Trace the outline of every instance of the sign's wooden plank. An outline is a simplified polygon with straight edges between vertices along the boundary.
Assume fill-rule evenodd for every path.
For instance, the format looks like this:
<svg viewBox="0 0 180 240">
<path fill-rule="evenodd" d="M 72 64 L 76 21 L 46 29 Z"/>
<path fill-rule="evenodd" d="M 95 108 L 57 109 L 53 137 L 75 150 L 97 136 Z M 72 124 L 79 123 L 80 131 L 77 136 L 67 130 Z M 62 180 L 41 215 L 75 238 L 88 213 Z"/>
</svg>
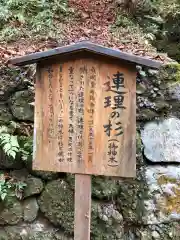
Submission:
<svg viewBox="0 0 180 240">
<path fill-rule="evenodd" d="M 89 175 L 76 174 L 75 177 L 75 212 L 74 231 L 74 240 L 90 240 L 90 233 L 91 213 L 91 176 Z"/>
<path fill-rule="evenodd" d="M 107 63 L 102 60 L 85 59 L 63 62 L 46 67 L 45 65 L 39 67 L 40 73 L 36 85 L 35 126 L 35 141 L 34 169 L 76 173 L 126 177 L 131 177 L 135 176 L 136 151 L 135 146 L 136 106 L 136 73 L 132 66 L 128 66 L 116 63 Z"/>
</svg>

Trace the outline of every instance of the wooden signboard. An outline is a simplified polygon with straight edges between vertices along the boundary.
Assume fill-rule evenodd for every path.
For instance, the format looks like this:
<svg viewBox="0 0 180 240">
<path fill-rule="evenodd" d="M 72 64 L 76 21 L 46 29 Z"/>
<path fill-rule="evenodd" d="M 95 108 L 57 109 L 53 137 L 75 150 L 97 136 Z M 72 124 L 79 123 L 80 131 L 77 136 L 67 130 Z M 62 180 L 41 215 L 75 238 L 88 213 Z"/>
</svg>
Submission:
<svg viewBox="0 0 180 240">
<path fill-rule="evenodd" d="M 35 105 L 35 146 L 34 169 L 76 173 L 114 176 L 123 177 L 135 177 L 136 152 L 135 148 L 136 106 L 136 73 L 133 67 L 122 64 L 106 62 L 102 60 L 97 60 L 89 58 L 61 62 L 49 65 L 37 65 L 37 71 Z"/>
<path fill-rule="evenodd" d="M 75 173 L 75 207 L 74 240 L 90 240 L 91 200 L 91 174 L 121 177 L 135 177 L 136 153 L 135 145 L 136 111 L 136 64 L 147 66 L 154 68 L 159 68 L 162 63 L 111 49 L 88 42 L 81 42 L 76 44 L 47 51 L 28 55 L 10 60 L 10 64 L 21 65 L 37 63 L 37 73 L 35 91 L 35 115 L 34 138 L 34 152 L 33 169 L 38 170 Z"/>
</svg>

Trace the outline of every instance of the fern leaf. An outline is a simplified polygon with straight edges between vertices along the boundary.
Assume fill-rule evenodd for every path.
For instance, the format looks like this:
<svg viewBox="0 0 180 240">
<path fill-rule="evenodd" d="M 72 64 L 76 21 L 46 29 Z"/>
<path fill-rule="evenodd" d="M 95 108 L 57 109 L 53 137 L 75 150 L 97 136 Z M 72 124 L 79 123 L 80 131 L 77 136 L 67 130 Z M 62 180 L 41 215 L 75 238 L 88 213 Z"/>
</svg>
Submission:
<svg viewBox="0 0 180 240">
<path fill-rule="evenodd" d="M 11 144 L 10 143 L 6 143 L 3 147 L 4 152 L 7 153 L 11 148 Z"/>
<path fill-rule="evenodd" d="M 7 152 L 8 156 L 11 156 L 14 160 L 16 157 L 16 152 L 11 150 Z"/>
<path fill-rule="evenodd" d="M 7 195 L 7 193 L 3 192 L 5 193 L 1 193 L 0 196 L 2 200 L 3 201 L 4 201 Z"/>
<path fill-rule="evenodd" d="M 9 141 L 11 141 L 11 145 L 15 147 L 18 147 L 19 149 L 19 145 L 18 141 L 17 136 L 11 136 L 11 140 Z"/>
</svg>

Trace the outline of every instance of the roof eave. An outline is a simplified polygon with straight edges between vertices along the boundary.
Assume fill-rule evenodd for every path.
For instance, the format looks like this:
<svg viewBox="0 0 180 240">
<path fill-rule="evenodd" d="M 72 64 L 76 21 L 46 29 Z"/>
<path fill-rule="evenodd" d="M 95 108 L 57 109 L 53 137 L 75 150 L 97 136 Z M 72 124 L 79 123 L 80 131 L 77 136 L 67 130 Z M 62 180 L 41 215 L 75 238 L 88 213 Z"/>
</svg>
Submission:
<svg viewBox="0 0 180 240">
<path fill-rule="evenodd" d="M 22 66 L 24 65 L 36 63 L 40 61 L 42 61 L 48 58 L 57 57 L 61 55 L 68 54 L 72 53 L 73 54 L 77 52 L 84 51 L 91 52 L 95 54 L 103 55 L 107 57 L 110 57 L 118 59 L 122 61 L 125 61 L 133 63 L 137 65 L 141 65 L 150 67 L 158 69 L 163 63 L 158 61 L 152 60 L 147 58 L 134 55 L 117 50 L 101 46 L 101 45 L 94 44 L 89 42 L 80 42 L 78 43 L 63 47 L 59 47 L 54 49 L 43 52 L 40 52 L 34 53 L 21 57 L 14 58 L 10 59 L 8 63 L 18 66 Z"/>
</svg>

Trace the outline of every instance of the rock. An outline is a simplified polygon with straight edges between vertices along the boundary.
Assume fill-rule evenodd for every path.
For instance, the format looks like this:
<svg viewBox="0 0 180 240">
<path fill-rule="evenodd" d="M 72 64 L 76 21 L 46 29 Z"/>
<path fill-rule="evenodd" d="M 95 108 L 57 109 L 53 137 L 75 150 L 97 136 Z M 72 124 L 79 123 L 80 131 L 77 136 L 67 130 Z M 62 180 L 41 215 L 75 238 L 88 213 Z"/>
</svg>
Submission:
<svg viewBox="0 0 180 240">
<path fill-rule="evenodd" d="M 25 162 L 26 166 L 26 167 L 31 174 L 40 178 L 44 180 L 54 180 L 59 178 L 59 173 L 48 171 L 33 170 L 32 167 L 32 158 L 30 159 L 29 160 Z"/>
<path fill-rule="evenodd" d="M 73 232 L 74 211 L 74 194 L 70 187 L 69 186 L 64 180 L 59 179 L 50 182 L 46 185 L 45 189 L 41 195 L 38 202 L 39 203 L 40 209 L 49 220 L 51 222 L 56 226 L 60 226 L 64 228 L 68 234 Z"/>
<path fill-rule="evenodd" d="M 49 180 L 47 181 L 52 180 L 58 179 L 59 175 L 58 173 L 54 172 L 40 171 L 32 171 L 32 174 L 39 177 L 44 180 Z"/>
<path fill-rule="evenodd" d="M 121 210 L 125 221 L 130 223 L 132 224 L 136 223 L 137 224 L 142 224 L 142 216 L 144 216 L 146 212 L 145 205 L 144 207 L 144 202 L 149 199 L 148 191 L 148 187 L 145 181 L 143 182 L 144 175 L 144 170 L 143 168 L 142 173 L 137 171 L 137 174 L 140 179 L 135 179 L 137 180 L 127 183 L 129 182 L 122 182 L 120 186 L 121 187 L 119 193 L 117 200 L 117 205 Z"/>
<path fill-rule="evenodd" d="M 72 239 L 67 237 L 62 233 L 61 233 L 48 222 L 47 219 L 43 218 L 39 218 L 39 219 L 35 221 L 32 223 L 24 223 L 14 226 L 5 226 L 4 229 L 8 236 L 8 240 L 45 240 L 43 239 L 50 240 L 55 240 L 59 237 L 56 238 L 56 234 L 60 236 L 63 236 L 66 237 L 62 240 L 71 240 Z M 61 240 L 61 238 L 59 238 L 59 239 Z"/>
<path fill-rule="evenodd" d="M 111 199 L 118 195 L 119 188 L 118 181 L 109 177 L 92 176 L 92 195 L 97 198 L 102 199 Z"/>
<path fill-rule="evenodd" d="M 170 101 L 173 100 L 175 100 L 180 101 L 180 64 L 175 63 L 171 63 L 171 64 L 166 65 L 161 68 L 160 72 L 160 76 L 159 76 L 162 81 L 166 83 L 166 85 L 164 88 L 166 91 L 166 99 Z"/>
<path fill-rule="evenodd" d="M 137 94 L 141 94 L 145 93 L 146 89 L 146 86 L 141 83 L 136 85 L 138 86 L 137 87 L 136 92 Z"/>
<path fill-rule="evenodd" d="M 109 200 L 116 197 L 118 195 L 119 187 L 118 180 L 114 179 L 110 177 L 94 176 L 92 176 L 92 196 L 99 199 L 105 199 Z M 74 187 L 75 182 L 74 175 L 72 174 L 67 174 L 67 180 L 72 187 L 73 189 Z"/>
<path fill-rule="evenodd" d="M 164 100 L 156 98 L 155 101 L 155 105 L 156 111 L 162 111 L 163 110 L 165 114 L 166 110 L 170 109 L 169 108 L 169 104 Z"/>
<path fill-rule="evenodd" d="M 5 224 L 13 225 L 18 223 L 22 220 L 23 216 L 23 210 L 22 206 L 20 202 L 14 199 L 13 199 L 11 203 L 10 204 L 5 206 L 0 212 L 0 225 L 7 225 Z"/>
<path fill-rule="evenodd" d="M 29 198 L 25 200 L 23 204 L 24 210 L 24 221 L 29 222 L 31 222 L 35 220 L 38 214 L 39 207 L 37 203 L 36 198 Z"/>
<path fill-rule="evenodd" d="M 0 229 L 0 240 L 9 240 L 7 233 L 2 229 Z"/>
<path fill-rule="evenodd" d="M 166 167 L 158 166 L 149 166 L 146 170 L 146 175 L 147 183 L 149 187 L 149 193 L 151 197 L 146 201 L 144 201 L 146 210 L 146 213 L 143 218 L 143 222 L 146 224 L 158 224 L 166 222 L 176 221 L 180 221 L 180 207 L 179 203 L 180 195 L 180 166 L 170 166 Z"/>
<path fill-rule="evenodd" d="M 161 237 L 157 231 L 153 231 L 152 234 L 152 236 L 154 240 L 159 239 L 161 239 Z"/>
<path fill-rule="evenodd" d="M 152 69 L 148 69 L 148 75 L 151 77 L 156 77 L 158 74 L 158 70 Z"/>
<path fill-rule="evenodd" d="M 171 99 L 180 101 L 180 83 L 179 82 L 174 84 L 168 85 L 168 89 L 166 90 L 168 90 L 169 98 Z"/>
<path fill-rule="evenodd" d="M 45 232 L 47 233 L 40 232 L 38 233 L 30 234 L 27 239 L 28 240 L 55 240 L 55 238 L 54 233 L 49 233 Z"/>
<path fill-rule="evenodd" d="M 12 95 L 12 96 L 9 102 L 10 108 L 13 115 L 13 116 L 19 120 L 26 120 L 33 121 L 34 119 L 34 110 L 32 105 L 29 104 L 34 101 L 34 92 L 30 90 L 25 90 L 23 91 L 19 91 Z"/>
<path fill-rule="evenodd" d="M 147 108 L 145 109 L 140 109 L 137 113 L 137 120 L 146 121 L 146 120 L 150 120 L 154 119 L 160 115 L 155 111 Z"/>
<path fill-rule="evenodd" d="M 10 157 L 9 157 L 6 155 L 5 154 L 1 148 L 0 151 L 0 169 L 19 169 L 23 168 L 23 163 L 20 159 L 18 155 L 16 158 L 17 159 L 14 159 Z"/>
<path fill-rule="evenodd" d="M 28 170 L 24 168 L 19 170 L 14 170 L 10 172 L 11 177 L 17 181 L 25 182 L 29 175 L 28 171 L 26 171 Z"/>
<path fill-rule="evenodd" d="M 151 122 L 146 124 L 141 132 L 142 141 L 144 145 L 144 153 L 147 159 L 153 162 L 180 162 L 180 153 L 179 149 L 180 145 L 180 120 L 176 118 L 170 118 L 160 122 Z"/>
<path fill-rule="evenodd" d="M 180 81 L 180 64 L 176 63 L 172 63 L 164 65 L 160 68 L 159 73 L 159 79 L 163 81 L 164 82 L 166 82 L 166 84 L 172 83 L 176 83 Z"/>
<path fill-rule="evenodd" d="M 41 210 L 48 219 L 56 226 L 64 228 L 66 233 L 73 234 L 74 210 L 74 193 L 69 185 L 63 180 L 59 179 L 50 182 L 46 185 L 45 189 L 41 195 L 38 202 Z M 92 222 L 91 226 L 92 230 L 91 230 L 93 237 L 92 239 L 117 239 L 121 236 L 123 231 L 122 226 L 123 219 L 121 214 L 115 207 L 112 203 L 101 203 L 92 201 Z"/>
<path fill-rule="evenodd" d="M 26 181 L 27 186 L 26 187 L 24 191 L 24 195 L 23 193 L 24 198 L 25 198 L 35 195 L 40 194 L 42 191 L 44 186 L 42 180 L 38 178 L 29 176 Z"/>
<path fill-rule="evenodd" d="M 23 227 L 15 226 L 9 226 L 5 227 L 5 230 L 8 236 L 8 240 L 27 240 L 27 238 L 22 238 Z"/>
<path fill-rule="evenodd" d="M 0 100 L 2 101 L 6 101 L 14 91 L 20 90 L 25 88 L 26 86 L 27 88 L 27 81 L 24 81 L 26 77 L 27 72 L 25 70 L 26 66 L 24 69 L 17 68 L 15 69 L 4 66 L 3 65 L 0 69 L 1 74 L 0 83 Z"/>
<path fill-rule="evenodd" d="M 55 234 L 55 239 L 58 240 L 73 240 L 73 238 L 72 237 L 68 237 L 63 234 L 64 233 L 58 232 L 56 233 Z"/>
<path fill-rule="evenodd" d="M 114 205 L 111 203 L 105 203 L 93 202 L 92 205 L 92 210 L 91 229 L 91 233 L 92 239 L 102 239 L 106 240 L 111 239 L 115 240 L 118 239 L 122 239 L 124 231 L 123 228 L 123 218 L 121 214 L 116 210 Z"/>
<path fill-rule="evenodd" d="M 9 108 L 4 104 L 0 103 L 0 124 L 7 123 L 12 120 L 13 117 L 9 110 Z"/>
</svg>

